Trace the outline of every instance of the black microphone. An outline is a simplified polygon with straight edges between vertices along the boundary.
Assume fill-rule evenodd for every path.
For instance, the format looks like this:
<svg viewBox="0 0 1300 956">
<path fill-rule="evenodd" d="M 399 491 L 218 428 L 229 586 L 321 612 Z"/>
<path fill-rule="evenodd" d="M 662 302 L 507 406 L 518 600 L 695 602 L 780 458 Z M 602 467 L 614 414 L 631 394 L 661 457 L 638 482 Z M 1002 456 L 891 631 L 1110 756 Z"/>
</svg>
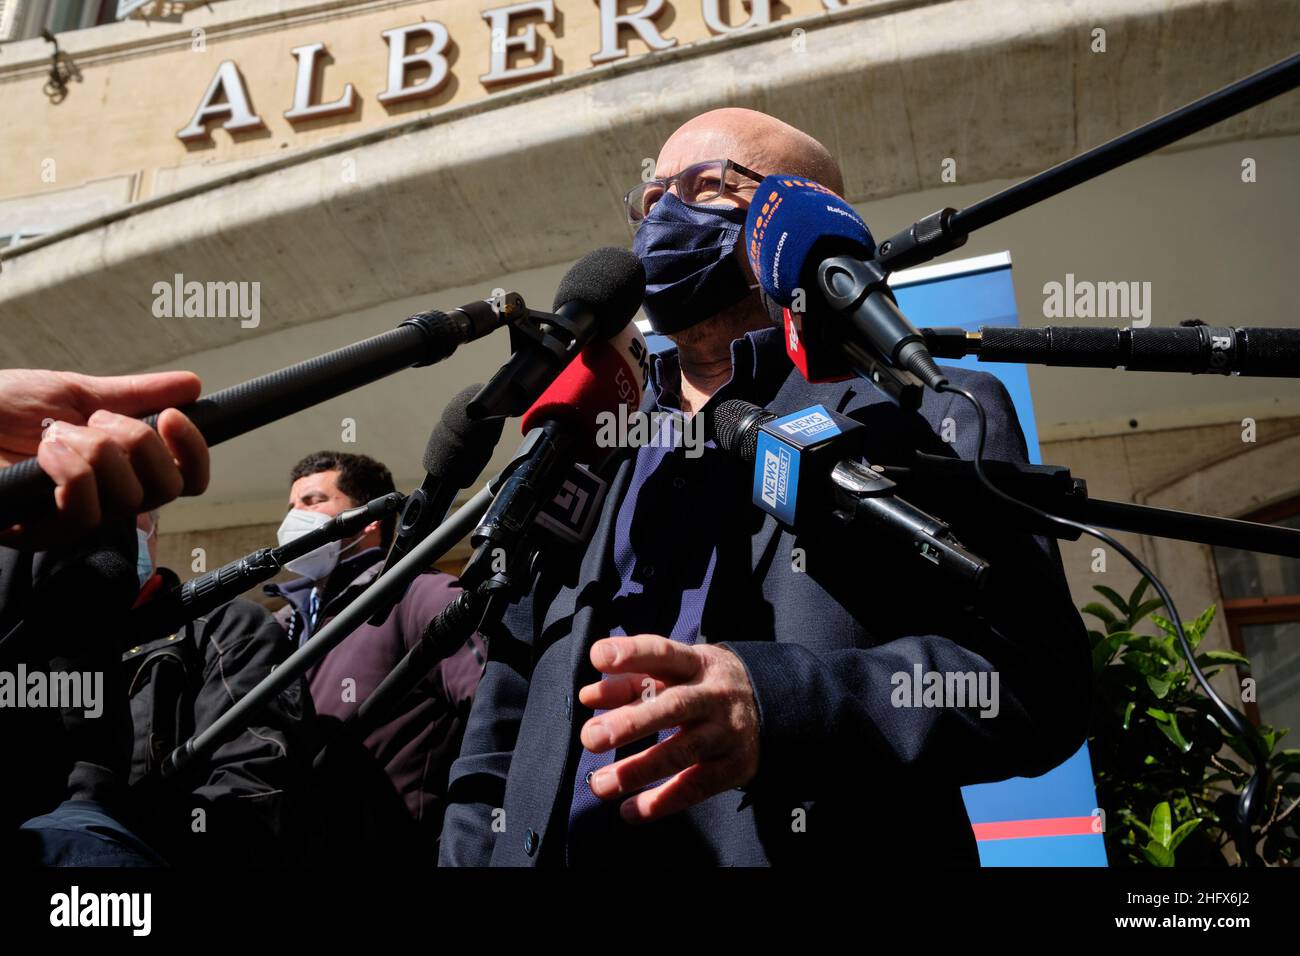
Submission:
<svg viewBox="0 0 1300 956">
<path fill-rule="evenodd" d="M 888 271 L 874 259 L 875 243 L 867 226 L 849 204 L 822 185 L 802 177 L 778 174 L 766 177 L 756 191 L 746 219 L 747 252 L 754 273 L 766 294 L 785 308 L 787 349 L 794 364 L 810 382 L 846 378 L 851 370 L 867 377 L 907 408 L 917 407 L 921 384 L 937 390 L 947 380 L 935 364 L 920 333 L 900 311 L 887 283 Z"/>
<path fill-rule="evenodd" d="M 1267 377 L 1300 378 L 1300 329 L 1234 327 L 1213 327 L 1195 321 L 1171 328 L 1020 327 L 982 326 L 976 333 L 955 326 L 920 330 L 934 355 L 953 358 L 975 355 L 979 361 L 1023 363 L 1089 368 L 1120 368 L 1130 371 L 1182 372 Z"/>
<path fill-rule="evenodd" d="M 613 339 L 629 324 L 644 300 L 646 279 L 643 265 L 635 254 L 621 247 L 603 247 L 584 256 L 563 276 L 554 298 L 554 314 L 528 313 L 535 322 L 519 322 L 511 326 L 512 357 L 468 405 L 470 418 L 523 415 L 566 367 L 570 365 L 588 343 Z"/>
<path fill-rule="evenodd" d="M 75 648 L 84 647 L 85 641 L 103 637 L 100 633 L 118 623 L 137 595 L 140 587 L 134 562 L 121 551 L 129 540 L 114 529 L 101 528 L 98 533 L 99 543 L 84 548 L 76 555 L 44 561 L 27 604 L 25 613 L 0 640 L 0 661 L 10 662 L 32 650 L 31 644 L 39 639 L 47 645 L 39 651 L 41 656 L 75 656 Z M 129 533 L 135 533 L 133 521 Z"/>
<path fill-rule="evenodd" d="M 174 633 L 186 624 L 222 605 L 255 586 L 275 576 L 284 565 L 331 542 L 353 536 L 375 520 L 380 520 L 400 509 L 405 497 L 394 492 L 340 513 L 327 523 L 280 547 L 260 549 L 195 578 L 154 598 L 128 614 L 125 637 L 134 644 L 141 644 Z"/>
<path fill-rule="evenodd" d="M 384 570 L 403 556 L 445 518 L 460 491 L 471 486 L 487 466 L 503 431 L 504 419 L 473 420 L 468 416 L 467 407 L 483 385 L 474 383 L 457 393 L 446 407 L 440 420 L 430 435 L 422 460 L 426 475 L 419 488 L 408 497 Z"/>
<path fill-rule="evenodd" d="M 420 486 L 407 499 L 392 545 L 380 574 L 384 574 L 444 520 L 460 491 L 473 485 L 488 464 L 502 433 L 504 420 L 500 418 L 473 420 L 468 416 L 467 406 L 483 386 L 474 383 L 457 393 L 445 408 L 427 443 L 423 459 L 426 475 Z M 377 607 L 369 622 L 374 625 L 382 624 L 393 604 L 386 602 Z"/>
<path fill-rule="evenodd" d="M 984 586 L 989 564 L 963 547 L 946 524 L 895 495 L 895 484 L 873 467 L 858 460 L 866 433 L 863 424 L 815 405 L 782 417 L 745 400 L 722 401 L 713 414 L 713 426 L 718 447 L 754 468 L 753 503 L 786 526 L 799 530 L 832 522 L 844 527 L 869 526 L 873 534 L 892 542 L 946 574 L 977 589 Z"/>
<path fill-rule="evenodd" d="M 179 409 L 192 420 L 210 447 L 401 370 L 433 364 L 453 354 L 459 345 L 481 338 L 512 319 L 523 309 L 522 300 L 512 294 L 499 303 L 489 299 L 470 303 L 448 313 L 428 310 L 405 319 L 397 328 L 312 359 L 217 392 Z M 0 471 L 0 528 L 38 517 L 54 509 L 54 484 L 32 457 Z M 156 428 L 157 414 L 142 419 Z"/>
</svg>

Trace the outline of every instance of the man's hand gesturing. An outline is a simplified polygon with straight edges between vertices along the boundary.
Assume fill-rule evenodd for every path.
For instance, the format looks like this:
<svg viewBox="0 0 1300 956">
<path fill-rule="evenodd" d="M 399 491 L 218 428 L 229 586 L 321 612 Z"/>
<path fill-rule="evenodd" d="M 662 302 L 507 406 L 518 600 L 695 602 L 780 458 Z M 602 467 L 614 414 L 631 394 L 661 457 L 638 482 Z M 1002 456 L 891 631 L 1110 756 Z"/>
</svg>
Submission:
<svg viewBox="0 0 1300 956">
<path fill-rule="evenodd" d="M 581 688 L 578 699 L 586 706 L 608 712 L 590 719 L 581 730 L 581 742 L 593 753 L 605 752 L 672 728 L 681 728 L 672 736 L 594 773 L 589 785 L 596 796 L 608 800 L 636 794 L 622 804 L 620 813 L 628 822 L 647 822 L 683 810 L 716 794 L 748 783 L 757 772 L 759 755 L 757 707 L 746 670 L 738 657 L 725 647 L 710 644 L 684 645 L 655 634 L 604 638 L 591 646 L 591 663 L 608 678 Z M 671 778 L 653 789 L 635 792 L 665 777 Z"/>
</svg>

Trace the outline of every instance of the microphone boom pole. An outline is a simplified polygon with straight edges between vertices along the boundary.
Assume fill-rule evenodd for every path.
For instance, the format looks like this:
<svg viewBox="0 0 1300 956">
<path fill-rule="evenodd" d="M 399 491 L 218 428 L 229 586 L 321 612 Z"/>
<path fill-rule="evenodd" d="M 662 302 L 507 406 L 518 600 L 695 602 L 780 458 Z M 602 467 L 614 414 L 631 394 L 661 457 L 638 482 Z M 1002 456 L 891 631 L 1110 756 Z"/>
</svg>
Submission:
<svg viewBox="0 0 1300 956">
<path fill-rule="evenodd" d="M 1127 371 L 1231 374 L 1252 377 L 1300 378 L 1300 328 L 1216 327 L 1200 324 L 1161 328 L 1041 327 L 983 326 L 977 331 L 954 327 L 924 328 L 919 330 L 933 356 L 951 358 L 973 355 L 981 362 L 1008 362 L 1064 367 L 1123 369 Z"/>
<path fill-rule="evenodd" d="M 1180 108 L 1005 189 L 960 211 L 948 208 L 932 213 L 879 245 L 876 260 L 889 271 L 905 269 L 943 255 L 963 245 L 970 233 L 1202 130 L 1214 124 L 1300 86 L 1300 54 L 1295 54 Z"/>
<path fill-rule="evenodd" d="M 491 300 L 480 300 L 447 313 L 431 310 L 408 317 L 395 329 L 212 394 L 179 409 L 192 420 L 210 447 L 406 368 L 430 365 L 450 356 L 460 344 L 480 338 L 528 311 L 521 297 L 510 292 L 498 306 Z M 35 456 L 0 471 L 0 528 L 37 517 L 54 509 L 54 482 L 41 470 Z M 156 429 L 157 414 L 142 419 Z"/>
</svg>

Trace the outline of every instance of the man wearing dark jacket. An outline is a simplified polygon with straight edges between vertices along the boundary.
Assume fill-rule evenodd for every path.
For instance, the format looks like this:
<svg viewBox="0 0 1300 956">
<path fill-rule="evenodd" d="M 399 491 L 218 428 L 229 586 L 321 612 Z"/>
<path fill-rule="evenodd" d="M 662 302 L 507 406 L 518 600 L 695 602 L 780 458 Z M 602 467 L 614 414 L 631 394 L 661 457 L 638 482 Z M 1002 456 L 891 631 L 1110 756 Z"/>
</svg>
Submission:
<svg viewBox="0 0 1300 956">
<path fill-rule="evenodd" d="M 322 856 L 322 818 L 320 804 L 313 798 L 312 759 L 319 745 L 312 706 L 303 680 L 296 681 L 260 710 L 252 724 L 217 748 L 212 757 L 174 777 L 162 778 L 160 762 L 189 736 L 203 731 L 266 678 L 291 652 L 274 617 L 263 606 L 237 598 L 190 622 L 173 634 L 134 634 L 123 658 L 135 737 L 129 779 L 142 828 L 150 843 L 172 864 L 284 865 L 312 862 Z M 138 516 L 137 572 L 143 583 L 135 607 L 144 608 L 181 584 L 175 572 L 157 565 L 159 513 L 155 511 Z"/>
<path fill-rule="evenodd" d="M 447 774 L 458 751 L 469 709 L 484 664 L 484 651 L 478 636 L 437 665 L 384 721 L 363 738 L 364 754 L 332 752 L 326 766 L 334 771 L 326 785 L 339 786 L 359 773 L 368 777 L 369 816 L 380 815 L 382 852 L 401 850 L 390 844 L 404 840 L 403 827 L 392 819 L 394 809 L 408 818 L 421 836 L 424 849 L 412 855 L 431 862 L 441 825 Z M 308 675 L 311 695 L 327 739 L 345 723 L 421 637 L 427 624 L 459 593 L 453 578 L 430 568 L 416 578 L 381 625 L 364 624 L 333 648 Z M 301 577 L 284 585 L 267 585 L 266 592 L 288 602 L 276 615 L 292 643 L 300 646 L 357 597 L 380 574 L 393 533 L 395 517 L 370 523 L 356 539 L 290 564 Z M 292 471 L 288 517 L 281 529 L 282 544 L 294 531 L 395 490 L 388 468 L 364 455 L 320 451 L 305 458 Z"/>
<path fill-rule="evenodd" d="M 488 634 L 491 655 L 452 777 L 440 859 L 445 865 L 818 865 L 845 861 L 894 864 L 977 863 L 976 846 L 959 790 L 962 785 L 1047 772 L 1084 742 L 1090 674 L 1086 633 L 1072 604 L 1054 544 L 1009 529 L 986 515 L 914 499 L 947 520 L 965 545 L 991 562 L 997 573 L 979 599 L 959 596 L 865 535 L 842 538 L 795 536 L 749 502 L 750 475 L 709 442 L 703 455 L 652 445 L 614 456 L 605 466 L 612 483 L 589 547 L 570 562 L 549 556 L 531 591 Z M 899 462 L 915 449 L 971 459 L 977 442 L 974 413 L 954 395 L 927 392 L 918 413 L 904 413 L 864 379 L 812 386 L 801 378 L 785 355 L 777 308 L 757 290 L 740 241 L 747 207 L 763 175 L 792 172 L 843 193 L 839 168 L 820 142 L 772 117 L 746 110 L 718 110 L 688 121 L 663 145 L 655 178 L 627 195 L 627 213 L 648 278 L 645 316 L 678 346 L 656 357 L 642 411 L 707 415 L 725 399 L 744 398 L 784 415 L 818 403 L 865 423 L 868 461 Z M 974 393 L 988 411 L 987 459 L 1024 462 L 1027 449 L 1008 395 L 996 378 L 949 368 L 950 381 Z M 916 670 L 973 678 L 998 689 L 996 709 L 940 701 L 927 706 L 894 706 L 895 680 Z"/>
</svg>

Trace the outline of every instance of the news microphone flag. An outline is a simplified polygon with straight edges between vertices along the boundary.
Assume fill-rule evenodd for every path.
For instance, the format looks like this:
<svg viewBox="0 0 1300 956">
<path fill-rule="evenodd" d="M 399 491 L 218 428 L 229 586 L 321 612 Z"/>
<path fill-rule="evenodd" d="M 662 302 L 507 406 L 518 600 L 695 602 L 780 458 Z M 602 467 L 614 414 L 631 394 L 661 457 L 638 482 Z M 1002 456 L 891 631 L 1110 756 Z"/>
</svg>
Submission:
<svg viewBox="0 0 1300 956">
<path fill-rule="evenodd" d="M 649 381 L 649 352 L 644 338 L 634 322 L 628 322 L 620 333 L 607 341 L 593 341 L 586 346 L 547 388 L 521 418 L 521 431 L 524 435 L 547 420 L 562 422 L 571 427 L 580 461 L 593 462 L 608 450 L 597 447 L 598 417 L 602 412 L 616 414 L 621 405 L 635 411 L 639 407 Z"/>
<path fill-rule="evenodd" d="M 826 187 L 809 179 L 788 175 L 772 175 L 763 180 L 756 192 L 746 219 L 746 247 L 752 269 L 766 294 L 788 309 L 795 303 L 797 290 L 809 288 L 804 283 L 805 273 L 819 261 L 813 254 L 830 245 L 838 254 L 853 250 L 868 259 L 875 255 L 875 244 L 867 225 L 849 204 Z M 845 244 L 858 246 L 851 250 Z"/>
<path fill-rule="evenodd" d="M 820 404 L 760 424 L 757 439 L 753 487 L 753 503 L 787 525 L 794 527 L 800 512 L 801 488 L 820 486 L 837 460 L 857 452 L 861 439 L 861 423 L 830 411 Z"/>
<path fill-rule="evenodd" d="M 779 174 L 766 177 L 757 189 L 746 220 L 746 248 L 751 267 L 765 293 L 784 308 L 785 345 L 790 359 L 806 380 L 814 382 L 846 380 L 853 372 L 836 350 L 820 345 L 823 331 L 818 320 L 819 300 L 809 292 L 815 288 L 815 267 L 826 256 L 851 252 L 870 259 L 875 253 L 875 242 L 865 222 L 849 204 L 826 187 L 808 178 Z"/>
</svg>

